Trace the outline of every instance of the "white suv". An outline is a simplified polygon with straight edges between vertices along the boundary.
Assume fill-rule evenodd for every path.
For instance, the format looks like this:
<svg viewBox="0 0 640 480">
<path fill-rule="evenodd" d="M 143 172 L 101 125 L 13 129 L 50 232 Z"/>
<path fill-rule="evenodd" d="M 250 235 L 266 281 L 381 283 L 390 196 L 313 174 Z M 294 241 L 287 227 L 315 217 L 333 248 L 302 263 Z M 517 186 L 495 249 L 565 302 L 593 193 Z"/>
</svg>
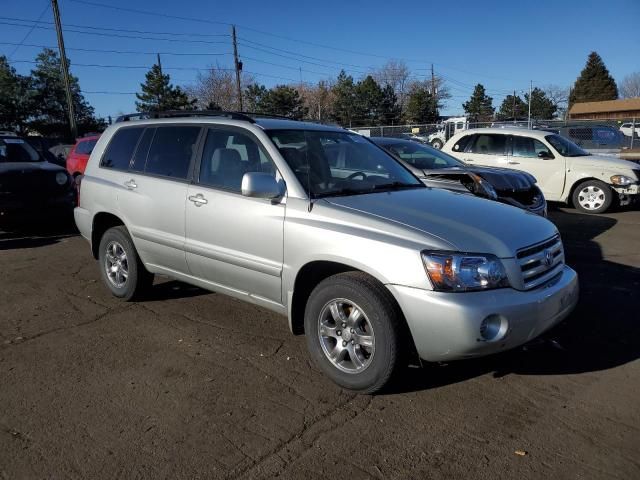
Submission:
<svg viewBox="0 0 640 480">
<path fill-rule="evenodd" d="M 575 208 L 587 213 L 602 213 L 608 210 L 614 201 L 622 205 L 626 205 L 637 199 L 640 192 L 640 166 L 635 163 L 608 156 L 599 156 L 588 153 L 564 137 L 544 130 L 502 129 L 485 128 L 468 130 L 453 137 L 442 147 L 444 151 L 469 164 L 511 168 L 524 171 L 533 175 L 547 200 L 574 204 Z"/>
</svg>

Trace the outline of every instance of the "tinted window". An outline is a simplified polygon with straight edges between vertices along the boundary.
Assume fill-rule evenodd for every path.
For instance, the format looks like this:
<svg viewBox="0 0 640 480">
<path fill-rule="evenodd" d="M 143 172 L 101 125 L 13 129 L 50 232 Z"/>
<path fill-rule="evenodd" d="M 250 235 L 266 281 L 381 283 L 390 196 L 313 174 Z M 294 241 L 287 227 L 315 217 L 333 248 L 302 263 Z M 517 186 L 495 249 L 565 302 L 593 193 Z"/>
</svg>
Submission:
<svg viewBox="0 0 640 480">
<path fill-rule="evenodd" d="M 81 154 L 90 155 L 95 146 L 97 142 L 97 140 L 86 140 L 88 141 L 83 141 L 79 142 L 76 148 L 76 153 Z"/>
<path fill-rule="evenodd" d="M 111 168 L 122 170 L 127 170 L 129 166 L 130 161 L 139 139 L 144 129 L 142 128 L 122 128 L 115 133 L 109 144 L 101 162 L 101 166 Z"/>
<path fill-rule="evenodd" d="M 192 157 L 195 149 L 197 139 L 200 131 L 200 127 L 188 126 L 174 126 L 170 127 L 161 127 L 157 128 L 146 161 L 145 173 L 149 173 L 179 179 L 186 179 L 188 175 L 190 163 Z"/>
<path fill-rule="evenodd" d="M 538 154 L 542 152 L 546 152 L 550 158 L 553 156 L 550 150 L 541 142 L 532 138 L 520 136 L 512 136 L 513 144 L 512 148 L 513 150 L 512 155 L 518 157 L 526 157 L 533 158 L 538 157 Z"/>
<path fill-rule="evenodd" d="M 471 148 L 470 152 L 480 154 L 485 154 L 502 155 L 505 153 L 506 135 L 486 134 L 478 134 Z"/>
<path fill-rule="evenodd" d="M 36 150 L 33 147 L 23 140 L 18 138 L 5 138 L 0 140 L 0 162 L 32 162 L 41 160 L 40 156 Z"/>
<path fill-rule="evenodd" d="M 404 143 L 389 144 L 384 147 L 397 156 L 418 169 L 434 169 L 454 167 L 458 167 L 464 164 L 441 151 L 425 145 L 419 144 L 416 142 L 402 142 Z"/>
<path fill-rule="evenodd" d="M 275 177 L 276 169 L 262 148 L 252 137 L 234 130 L 210 129 L 208 133 L 203 152 L 199 175 L 199 183 L 210 186 L 219 187 L 240 192 L 243 174 L 250 172 L 259 172 L 268 173 Z"/>
<path fill-rule="evenodd" d="M 474 136 L 475 135 L 468 135 L 461 137 L 453 146 L 453 151 L 458 152 L 463 152 L 469 143 L 470 141 Z"/>
<path fill-rule="evenodd" d="M 151 141 L 153 137 L 156 130 L 155 128 L 147 128 L 141 138 L 134 155 L 132 164 L 131 165 L 131 169 L 137 171 L 144 171 L 145 165 L 147 158 Z"/>
</svg>

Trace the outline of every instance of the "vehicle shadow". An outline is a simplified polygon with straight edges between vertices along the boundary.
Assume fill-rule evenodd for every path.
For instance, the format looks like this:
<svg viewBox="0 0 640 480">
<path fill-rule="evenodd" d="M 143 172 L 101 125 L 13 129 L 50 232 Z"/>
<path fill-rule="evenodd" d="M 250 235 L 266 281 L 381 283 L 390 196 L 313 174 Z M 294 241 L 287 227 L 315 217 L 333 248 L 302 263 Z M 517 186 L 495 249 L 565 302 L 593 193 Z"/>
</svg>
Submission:
<svg viewBox="0 0 640 480">
<path fill-rule="evenodd" d="M 578 272 L 581 290 L 579 303 L 573 313 L 562 323 L 529 344 L 506 353 L 475 359 L 452 362 L 446 365 L 430 364 L 422 368 L 406 368 L 402 370 L 386 393 L 391 394 L 435 388 L 460 382 L 482 375 L 491 374 L 496 378 L 512 374 L 521 375 L 554 375 L 573 374 L 605 370 L 622 365 L 640 358 L 640 324 L 638 320 L 638 301 L 637 293 L 640 289 L 640 269 L 605 260 L 600 247 L 594 238 L 610 229 L 617 223 L 615 219 L 603 216 L 579 214 L 572 210 L 568 213 L 557 209 L 551 212 L 551 220 L 559 227 L 564 243 L 567 263 Z"/>
<path fill-rule="evenodd" d="M 149 289 L 145 296 L 137 301 L 140 303 L 155 301 L 162 301 L 172 299 L 190 298 L 205 295 L 209 295 L 214 293 L 195 286 L 175 280 L 164 279 L 155 282 L 153 286 Z"/>
<path fill-rule="evenodd" d="M 57 216 L 50 217 L 22 219 L 0 220 L 0 251 L 4 250 L 34 248 L 50 245 L 58 242 L 62 239 L 78 235 L 72 216 Z"/>
</svg>

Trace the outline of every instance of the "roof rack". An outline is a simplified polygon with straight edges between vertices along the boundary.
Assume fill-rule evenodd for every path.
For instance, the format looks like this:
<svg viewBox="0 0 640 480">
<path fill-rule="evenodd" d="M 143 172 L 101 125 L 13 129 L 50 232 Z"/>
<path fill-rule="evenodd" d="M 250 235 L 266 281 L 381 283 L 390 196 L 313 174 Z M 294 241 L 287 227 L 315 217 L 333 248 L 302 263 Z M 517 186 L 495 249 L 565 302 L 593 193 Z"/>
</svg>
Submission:
<svg viewBox="0 0 640 480">
<path fill-rule="evenodd" d="M 117 116 L 116 123 L 137 120 L 167 118 L 194 117 L 226 117 L 231 119 L 247 121 L 251 123 L 255 123 L 255 120 L 249 115 L 242 112 L 231 112 L 219 110 L 171 110 L 173 111 L 150 112 L 141 112 Z"/>
</svg>

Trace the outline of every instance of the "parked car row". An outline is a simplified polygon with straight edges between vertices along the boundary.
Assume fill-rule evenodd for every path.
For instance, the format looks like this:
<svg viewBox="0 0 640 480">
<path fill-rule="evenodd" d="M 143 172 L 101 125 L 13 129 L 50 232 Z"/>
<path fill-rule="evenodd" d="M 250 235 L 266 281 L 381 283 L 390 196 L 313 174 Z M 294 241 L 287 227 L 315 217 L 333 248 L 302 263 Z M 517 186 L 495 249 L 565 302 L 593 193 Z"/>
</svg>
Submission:
<svg viewBox="0 0 640 480">
<path fill-rule="evenodd" d="M 435 362 L 477 357 L 510 349 L 534 339 L 567 316 L 578 302 L 578 281 L 575 272 L 565 264 L 563 245 L 556 227 L 540 215 L 471 194 L 470 189 L 490 196 L 490 182 L 531 182 L 530 176 L 499 171 L 458 165 L 447 155 L 434 156 L 431 150 L 407 153 L 402 142 L 381 147 L 366 138 L 338 127 L 233 113 L 176 112 L 133 121 L 129 118 L 108 128 L 98 141 L 88 161 L 80 189 L 80 204 L 75 210 L 76 224 L 98 262 L 105 286 L 117 297 L 128 301 L 143 295 L 157 273 L 266 307 L 287 317 L 292 333 L 305 333 L 310 356 L 323 372 L 342 387 L 366 394 L 382 388 L 401 364 L 418 359 Z M 464 192 L 428 187 L 429 165 L 478 181 Z M 422 180 L 412 173 L 422 169 Z"/>
</svg>

